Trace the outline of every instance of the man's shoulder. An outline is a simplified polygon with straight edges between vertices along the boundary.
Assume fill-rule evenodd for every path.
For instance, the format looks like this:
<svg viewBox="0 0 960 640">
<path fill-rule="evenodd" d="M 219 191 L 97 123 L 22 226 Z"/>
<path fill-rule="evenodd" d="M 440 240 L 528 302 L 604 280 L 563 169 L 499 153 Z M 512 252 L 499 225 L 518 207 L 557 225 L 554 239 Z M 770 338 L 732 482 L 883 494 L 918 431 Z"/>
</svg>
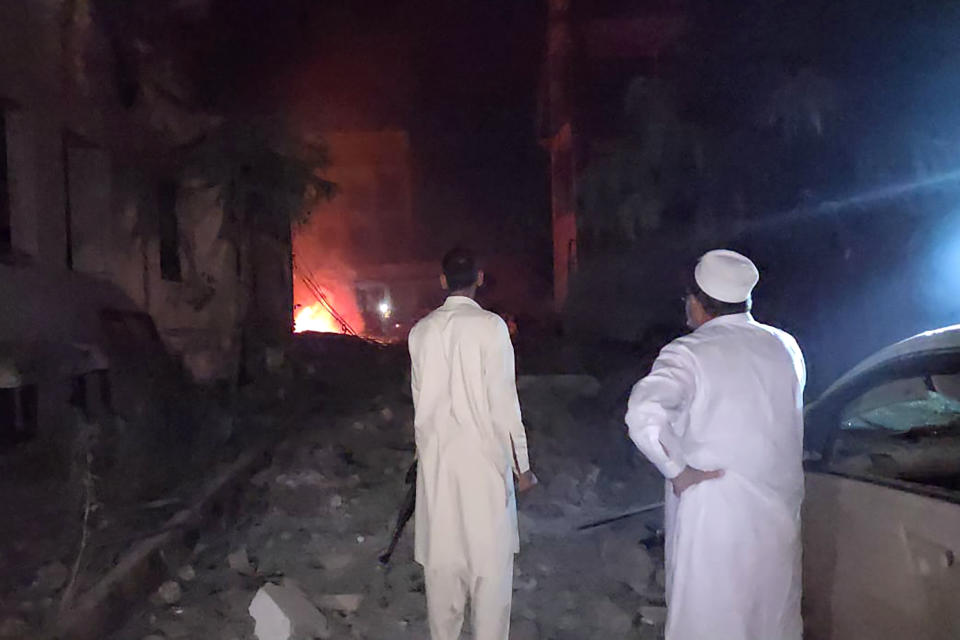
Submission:
<svg viewBox="0 0 960 640">
<path fill-rule="evenodd" d="M 774 337 L 786 345 L 791 349 L 795 349 L 799 351 L 799 347 L 797 341 L 793 335 L 784 330 L 774 326 L 754 321 L 752 326 L 770 336 Z"/>
</svg>

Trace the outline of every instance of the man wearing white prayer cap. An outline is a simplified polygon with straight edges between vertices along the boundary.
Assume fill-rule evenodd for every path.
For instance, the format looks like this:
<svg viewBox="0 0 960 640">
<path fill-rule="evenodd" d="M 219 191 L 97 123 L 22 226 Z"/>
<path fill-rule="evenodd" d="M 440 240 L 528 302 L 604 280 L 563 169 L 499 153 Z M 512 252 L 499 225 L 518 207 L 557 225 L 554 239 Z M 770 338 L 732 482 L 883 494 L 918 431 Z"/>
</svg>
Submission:
<svg viewBox="0 0 960 640">
<path fill-rule="evenodd" d="M 747 257 L 729 250 L 712 250 L 701 257 L 695 268 L 693 282 L 685 298 L 687 322 L 693 332 L 672 342 L 661 351 L 649 375 L 633 386 L 625 419 L 633 442 L 667 479 L 666 506 L 667 640 L 801 640 L 800 508 L 803 497 L 802 446 L 802 398 L 806 375 L 803 356 L 794 338 L 781 330 L 758 323 L 751 317 L 752 291 L 759 279 L 758 269 Z"/>
</svg>

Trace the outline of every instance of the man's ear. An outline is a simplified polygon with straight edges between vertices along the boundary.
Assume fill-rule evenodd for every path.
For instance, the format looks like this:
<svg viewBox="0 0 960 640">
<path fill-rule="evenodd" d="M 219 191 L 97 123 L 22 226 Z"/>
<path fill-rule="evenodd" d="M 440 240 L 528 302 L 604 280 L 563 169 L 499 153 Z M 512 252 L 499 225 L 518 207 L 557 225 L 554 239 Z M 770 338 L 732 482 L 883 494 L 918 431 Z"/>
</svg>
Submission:
<svg viewBox="0 0 960 640">
<path fill-rule="evenodd" d="M 483 286 L 484 280 L 484 274 L 483 270 L 478 270 L 478 274 L 476 282 L 477 289 Z"/>
<path fill-rule="evenodd" d="M 441 288 L 445 291 L 449 290 L 449 284 L 445 275 L 446 274 L 441 274 L 440 276 L 440 280 Z"/>
</svg>

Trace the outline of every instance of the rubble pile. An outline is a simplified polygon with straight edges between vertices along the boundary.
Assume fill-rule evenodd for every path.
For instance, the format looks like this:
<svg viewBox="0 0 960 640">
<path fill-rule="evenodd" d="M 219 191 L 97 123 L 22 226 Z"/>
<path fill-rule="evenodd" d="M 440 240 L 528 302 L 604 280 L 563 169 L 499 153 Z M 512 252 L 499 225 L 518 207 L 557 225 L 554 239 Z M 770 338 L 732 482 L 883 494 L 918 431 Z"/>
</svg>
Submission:
<svg viewBox="0 0 960 640">
<path fill-rule="evenodd" d="M 177 638 L 284 640 L 303 637 L 381 640 L 428 637 L 422 569 L 413 562 L 413 522 L 409 524 L 389 566 L 379 565 L 377 555 L 387 546 L 406 487 L 404 477 L 415 456 L 410 399 L 399 393 L 373 398 L 367 410 L 309 424 L 277 449 L 271 465 L 250 479 L 241 521 L 204 535 L 193 550 L 187 566 L 174 567 L 162 590 L 112 639 Z M 578 532 L 579 526 L 662 499 L 663 481 L 634 457 L 618 415 L 597 415 L 597 380 L 582 376 L 522 377 L 519 384 L 533 464 L 542 484 L 520 499 L 521 553 L 517 560 L 511 638 L 522 639 L 661 638 L 663 622 L 662 550 L 656 533 L 663 514 L 658 511 Z"/>
</svg>

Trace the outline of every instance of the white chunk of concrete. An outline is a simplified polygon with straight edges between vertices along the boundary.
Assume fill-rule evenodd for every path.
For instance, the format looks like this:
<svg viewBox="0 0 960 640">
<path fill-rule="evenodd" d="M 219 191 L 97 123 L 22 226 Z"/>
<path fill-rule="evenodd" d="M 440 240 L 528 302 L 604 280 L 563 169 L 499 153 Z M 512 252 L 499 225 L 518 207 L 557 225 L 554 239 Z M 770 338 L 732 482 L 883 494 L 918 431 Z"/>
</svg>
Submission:
<svg viewBox="0 0 960 640">
<path fill-rule="evenodd" d="M 246 547 L 242 547 L 229 554 L 227 559 L 229 567 L 242 575 L 251 576 L 256 575 L 256 570 L 250 562 L 247 552 Z"/>
<path fill-rule="evenodd" d="M 330 630 L 326 617 L 318 610 L 300 590 L 290 585 L 284 586 L 268 583 L 258 591 L 249 607 L 249 612 L 255 621 L 255 634 L 259 640 L 289 640 L 294 637 L 301 638 L 330 638 Z"/>
<path fill-rule="evenodd" d="M 364 598 L 363 594 L 334 594 L 321 596 L 317 599 L 316 603 L 321 609 L 346 613 L 353 613 L 358 610 Z"/>
</svg>

